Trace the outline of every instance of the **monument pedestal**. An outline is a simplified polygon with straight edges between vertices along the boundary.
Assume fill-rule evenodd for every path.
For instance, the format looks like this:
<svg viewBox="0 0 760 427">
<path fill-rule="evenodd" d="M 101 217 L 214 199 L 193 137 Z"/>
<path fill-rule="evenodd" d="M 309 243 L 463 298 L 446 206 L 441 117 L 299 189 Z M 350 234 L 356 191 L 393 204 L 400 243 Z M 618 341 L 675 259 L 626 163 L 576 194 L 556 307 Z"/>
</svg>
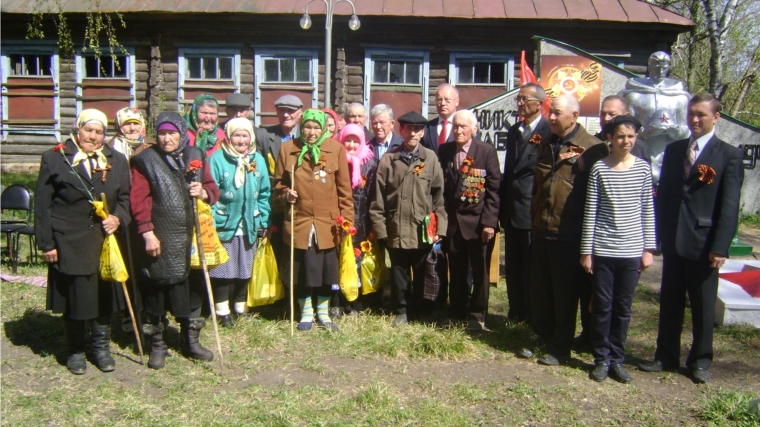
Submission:
<svg viewBox="0 0 760 427">
<path fill-rule="evenodd" d="M 760 329 L 760 261 L 727 260 L 719 272 L 719 285 L 717 298 L 715 323 L 721 326 L 741 323 L 750 324 Z"/>
</svg>

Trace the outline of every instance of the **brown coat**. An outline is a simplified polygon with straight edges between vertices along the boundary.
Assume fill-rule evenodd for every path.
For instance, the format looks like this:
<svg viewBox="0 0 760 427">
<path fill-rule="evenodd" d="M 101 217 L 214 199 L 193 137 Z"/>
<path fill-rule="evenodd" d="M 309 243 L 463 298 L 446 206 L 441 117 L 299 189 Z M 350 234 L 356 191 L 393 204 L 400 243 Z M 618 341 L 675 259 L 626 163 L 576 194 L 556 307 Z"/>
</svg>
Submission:
<svg viewBox="0 0 760 427">
<path fill-rule="evenodd" d="M 309 153 L 305 156 L 301 165 L 295 168 L 295 190 L 298 195 L 295 205 L 295 223 L 294 248 L 308 249 L 310 231 L 313 223 L 316 230 L 318 247 L 322 250 L 333 248 L 341 243 L 341 230 L 335 220 L 340 216 L 353 222 L 354 212 L 350 175 L 344 146 L 328 137 L 320 148 L 325 165 L 315 164 Z M 285 199 L 285 190 L 291 189 L 291 167 L 296 165 L 303 143 L 300 139 L 286 141 L 280 149 L 275 172 L 275 197 Z M 291 226 L 289 209 L 285 215 L 283 238 L 286 244 L 290 245 Z M 325 171 L 324 184 L 318 175 L 321 169 Z"/>
</svg>

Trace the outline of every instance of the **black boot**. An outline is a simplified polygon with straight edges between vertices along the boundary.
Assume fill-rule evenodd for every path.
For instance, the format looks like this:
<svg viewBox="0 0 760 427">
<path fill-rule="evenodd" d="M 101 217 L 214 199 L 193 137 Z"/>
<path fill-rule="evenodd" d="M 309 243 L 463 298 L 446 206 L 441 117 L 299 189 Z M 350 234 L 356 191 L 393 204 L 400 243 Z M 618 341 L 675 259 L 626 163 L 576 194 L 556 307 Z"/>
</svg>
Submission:
<svg viewBox="0 0 760 427">
<path fill-rule="evenodd" d="M 161 369 L 165 367 L 165 361 L 168 354 L 168 347 L 163 339 L 163 325 L 159 318 L 157 321 L 143 324 L 143 333 L 151 338 L 151 351 L 147 366 L 152 369 Z"/>
<path fill-rule="evenodd" d="M 205 320 L 202 318 L 180 318 L 181 332 L 181 346 L 183 354 L 184 355 L 189 358 L 206 361 L 211 361 L 214 357 L 213 352 L 203 347 L 199 341 L 200 330 L 205 326 Z"/>
<path fill-rule="evenodd" d="M 84 321 L 64 319 L 64 327 L 66 339 L 68 346 L 69 354 L 66 365 L 70 372 L 77 375 L 83 375 L 86 371 L 85 347 L 86 346 Z"/>
<path fill-rule="evenodd" d="M 94 319 L 92 322 L 91 335 L 92 359 L 95 365 L 103 372 L 110 372 L 115 370 L 115 361 L 112 357 L 110 351 L 111 328 L 110 321 L 110 316 L 105 316 Z"/>
</svg>

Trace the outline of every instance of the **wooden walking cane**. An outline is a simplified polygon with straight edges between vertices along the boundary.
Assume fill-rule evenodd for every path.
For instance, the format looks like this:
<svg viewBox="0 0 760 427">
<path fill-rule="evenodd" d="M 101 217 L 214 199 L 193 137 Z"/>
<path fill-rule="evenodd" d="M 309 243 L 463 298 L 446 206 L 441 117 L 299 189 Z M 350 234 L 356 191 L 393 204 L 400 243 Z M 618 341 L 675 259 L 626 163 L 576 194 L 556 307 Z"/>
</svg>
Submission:
<svg viewBox="0 0 760 427">
<path fill-rule="evenodd" d="M 209 301 L 213 327 L 220 364 L 220 377 L 223 373 L 223 359 L 217 323 L 217 319 L 215 311 L 215 305 L 211 283 L 202 243 L 202 238 L 201 234 L 198 207 L 199 198 L 197 198 L 193 204 L 195 228 L 196 230 L 196 242 L 198 254 L 204 275 Z"/>
<path fill-rule="evenodd" d="M 143 358 L 144 358 L 144 355 L 140 331 L 138 331 L 134 312 L 128 290 L 125 282 L 120 282 L 124 293 L 128 309 L 132 322 L 133 327 L 135 330 L 135 334 L 138 347 L 140 355 L 140 364 L 145 365 Z M 103 210 L 107 217 L 109 214 L 106 197 L 104 193 L 101 193 L 101 200 L 103 203 Z"/>
<path fill-rule="evenodd" d="M 291 213 L 290 217 L 291 225 L 290 248 L 290 298 L 291 336 L 294 336 L 294 214 L 295 204 L 291 204 Z M 295 190 L 294 169 L 296 165 L 291 165 L 291 188 L 294 192 Z"/>
</svg>

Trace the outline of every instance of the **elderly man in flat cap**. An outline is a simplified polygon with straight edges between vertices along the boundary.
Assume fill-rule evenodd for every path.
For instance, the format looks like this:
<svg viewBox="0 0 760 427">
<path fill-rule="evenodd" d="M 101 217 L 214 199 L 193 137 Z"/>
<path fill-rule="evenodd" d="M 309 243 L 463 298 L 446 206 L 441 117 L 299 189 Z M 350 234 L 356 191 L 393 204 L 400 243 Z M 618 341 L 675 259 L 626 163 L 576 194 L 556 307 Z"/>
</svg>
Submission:
<svg viewBox="0 0 760 427">
<path fill-rule="evenodd" d="M 399 117 L 400 133 L 404 140 L 403 145 L 388 150 L 379 163 L 376 180 L 376 197 L 370 208 L 370 216 L 377 238 L 383 240 L 390 256 L 392 274 L 391 297 L 393 310 L 395 314 L 394 325 L 399 326 L 433 312 L 434 302 L 423 299 L 425 280 L 424 260 L 432 248 L 433 242 L 438 241 L 445 235 L 447 227 L 447 215 L 444 206 L 443 189 L 444 185 L 442 169 L 435 152 L 420 145 L 427 119 L 416 112 L 410 112 Z M 410 275 L 410 269 L 414 269 L 413 284 Z M 431 224 L 437 223 L 437 231 Z"/>
</svg>

